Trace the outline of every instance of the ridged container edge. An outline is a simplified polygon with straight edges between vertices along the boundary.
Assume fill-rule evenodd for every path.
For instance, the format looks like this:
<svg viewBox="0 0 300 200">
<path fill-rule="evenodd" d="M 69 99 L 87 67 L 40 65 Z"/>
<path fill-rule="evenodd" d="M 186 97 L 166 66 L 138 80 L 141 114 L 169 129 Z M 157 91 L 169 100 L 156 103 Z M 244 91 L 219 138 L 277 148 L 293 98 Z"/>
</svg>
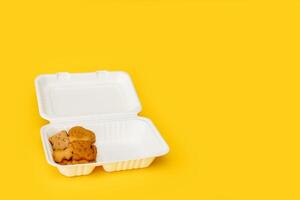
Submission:
<svg viewBox="0 0 300 200">
<path fill-rule="evenodd" d="M 74 165 L 72 166 L 61 166 L 57 167 L 58 171 L 65 176 L 71 177 L 74 176 L 78 176 L 87 175 L 91 173 L 94 170 L 95 166 L 83 165 Z"/>
<path fill-rule="evenodd" d="M 104 164 L 103 167 L 105 171 L 109 172 L 125 170 L 134 169 L 143 168 L 147 167 L 152 163 L 155 158 L 156 157 L 151 157 L 149 158 L 141 159 L 125 161 L 117 162 L 108 164 Z"/>
</svg>

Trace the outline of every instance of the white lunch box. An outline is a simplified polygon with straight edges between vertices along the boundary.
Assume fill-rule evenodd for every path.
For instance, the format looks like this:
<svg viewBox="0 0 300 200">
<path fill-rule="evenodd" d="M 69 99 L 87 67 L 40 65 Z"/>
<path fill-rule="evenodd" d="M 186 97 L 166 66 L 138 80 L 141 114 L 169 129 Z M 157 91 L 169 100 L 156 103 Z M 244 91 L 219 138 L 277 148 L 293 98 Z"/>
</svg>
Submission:
<svg viewBox="0 0 300 200">
<path fill-rule="evenodd" d="M 49 164 L 55 166 L 64 176 L 77 176 L 90 174 L 96 166 L 103 166 L 104 170 L 109 172 L 129 169 L 142 168 L 149 166 L 156 157 L 166 154 L 169 150 L 168 146 L 161 136 L 156 128 L 150 120 L 137 115 L 141 110 L 141 105 L 129 75 L 124 72 L 117 72 L 100 71 L 92 73 L 60 73 L 49 75 L 41 75 L 36 78 L 35 83 L 40 115 L 45 119 L 51 122 L 41 128 L 41 136 L 46 158 Z M 97 155 L 96 162 L 92 163 L 69 165 L 62 165 L 58 164 L 53 160 L 52 153 L 52 148 L 48 138 L 61 130 L 68 131 L 71 127 L 79 125 L 91 130 L 95 133 L 96 137 Z"/>
</svg>

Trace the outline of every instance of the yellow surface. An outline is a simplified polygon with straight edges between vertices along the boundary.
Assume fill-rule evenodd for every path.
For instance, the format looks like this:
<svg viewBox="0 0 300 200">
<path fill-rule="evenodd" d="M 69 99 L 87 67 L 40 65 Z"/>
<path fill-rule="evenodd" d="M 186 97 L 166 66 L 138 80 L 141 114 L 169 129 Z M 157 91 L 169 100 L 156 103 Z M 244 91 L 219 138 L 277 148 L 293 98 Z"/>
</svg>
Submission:
<svg viewBox="0 0 300 200">
<path fill-rule="evenodd" d="M 299 185 L 299 91 L 300 43 L 299 39 L 300 7 L 299 1 L 272 2 L 232 0 L 173 1 L 155 0 L 109 0 L 29 1 L 0 1 L 0 41 L 1 133 L 0 141 L 1 159 L 1 198 L 20 199 L 150 199 L 250 199 L 300 199 Z M 63 177 L 57 170 L 46 163 L 39 134 L 40 127 L 47 123 L 38 113 L 33 80 L 39 74 L 63 71 L 76 72 L 103 70 L 127 70 L 132 76 L 143 106 L 142 116 L 151 117 L 170 146 L 170 153 L 146 169 L 109 173 L 98 167 L 90 176 L 74 178 Z"/>
</svg>

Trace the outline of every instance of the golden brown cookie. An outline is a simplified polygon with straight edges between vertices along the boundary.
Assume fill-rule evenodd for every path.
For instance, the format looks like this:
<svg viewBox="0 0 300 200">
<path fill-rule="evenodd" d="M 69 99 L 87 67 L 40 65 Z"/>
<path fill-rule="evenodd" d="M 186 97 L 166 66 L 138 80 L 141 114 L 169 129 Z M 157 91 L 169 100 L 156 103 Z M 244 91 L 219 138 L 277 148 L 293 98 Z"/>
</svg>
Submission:
<svg viewBox="0 0 300 200">
<path fill-rule="evenodd" d="M 80 164 L 89 163 L 89 161 L 85 160 L 77 160 L 79 161 L 75 160 L 70 159 L 72 160 L 67 160 L 66 159 L 62 160 L 59 164 L 64 165 L 76 164 Z"/>
<path fill-rule="evenodd" d="M 72 160 L 68 160 L 64 159 L 58 164 L 65 165 L 67 165 L 72 164 Z"/>
<path fill-rule="evenodd" d="M 79 161 L 75 160 L 72 160 L 72 164 L 80 164 L 89 163 L 89 161 L 87 160 L 77 160 Z"/>
<path fill-rule="evenodd" d="M 69 138 L 70 142 L 79 141 L 91 141 L 89 142 L 94 143 L 96 139 L 95 136 L 95 134 L 91 131 L 82 127 L 78 126 L 74 126 L 76 127 L 71 128 L 68 133 L 69 134 Z"/>
<path fill-rule="evenodd" d="M 57 133 L 49 138 L 49 140 L 52 145 L 53 150 L 62 150 L 68 147 L 69 143 L 69 138 L 66 131 L 61 131 Z"/>
<path fill-rule="evenodd" d="M 67 147 L 66 149 L 62 150 L 54 150 L 53 153 L 53 157 L 55 162 L 59 163 L 63 161 L 64 159 L 66 160 L 70 160 L 72 158 L 73 154 L 72 146 Z"/>
<path fill-rule="evenodd" d="M 94 161 L 96 158 L 97 151 L 95 146 L 90 143 L 92 142 L 88 141 L 75 141 L 71 143 L 73 150 L 73 160 L 83 160 Z"/>
</svg>

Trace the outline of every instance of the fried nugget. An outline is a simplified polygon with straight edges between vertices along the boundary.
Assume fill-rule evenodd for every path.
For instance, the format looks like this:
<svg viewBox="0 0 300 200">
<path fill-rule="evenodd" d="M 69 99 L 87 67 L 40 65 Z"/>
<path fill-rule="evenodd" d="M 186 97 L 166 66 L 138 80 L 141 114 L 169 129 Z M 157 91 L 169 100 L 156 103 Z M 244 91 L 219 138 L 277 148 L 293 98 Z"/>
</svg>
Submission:
<svg viewBox="0 0 300 200">
<path fill-rule="evenodd" d="M 70 142 L 79 141 L 88 141 L 92 143 L 94 143 L 96 139 L 95 134 L 91 131 L 82 127 L 78 126 L 74 126 L 76 127 L 71 128 L 68 133 L 69 134 L 69 138 Z"/>
</svg>

